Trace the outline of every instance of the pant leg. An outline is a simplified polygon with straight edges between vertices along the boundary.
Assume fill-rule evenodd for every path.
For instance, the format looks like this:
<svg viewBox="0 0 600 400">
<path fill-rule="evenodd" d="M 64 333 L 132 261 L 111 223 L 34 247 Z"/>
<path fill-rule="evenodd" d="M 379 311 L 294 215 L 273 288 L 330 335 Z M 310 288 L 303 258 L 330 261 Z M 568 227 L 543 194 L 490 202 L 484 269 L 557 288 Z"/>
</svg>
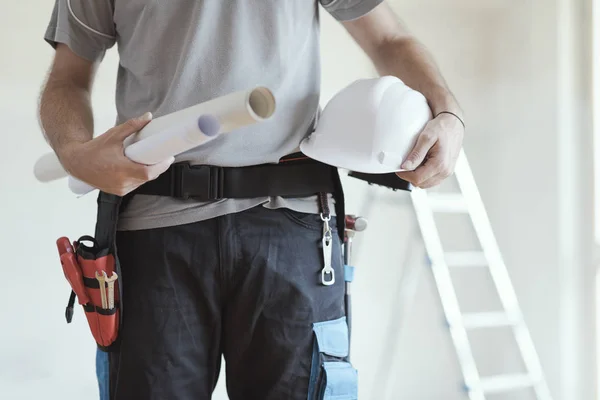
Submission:
<svg viewBox="0 0 600 400">
<path fill-rule="evenodd" d="M 118 352 L 110 353 L 111 400 L 188 400 L 209 399 L 216 383 L 220 367 L 221 305 L 219 244 L 216 219 L 182 226 L 148 230 L 117 232 L 117 252 L 121 263 L 122 275 L 120 281 L 123 286 L 123 324 L 120 331 L 120 344 Z"/>
<path fill-rule="evenodd" d="M 231 400 L 252 400 L 307 399 L 313 366 L 315 345 L 314 323 L 337 320 L 344 316 L 344 287 L 341 245 L 336 231 L 333 232 L 333 258 L 332 263 L 336 277 L 335 285 L 325 286 L 320 283 L 321 271 L 323 267 L 322 244 L 323 224 L 318 215 L 301 214 L 286 209 L 270 210 L 260 207 L 230 217 L 239 238 L 239 255 L 228 280 L 226 308 L 224 314 L 224 352 L 227 370 L 227 387 Z M 330 225 L 335 229 L 335 220 Z"/>
<path fill-rule="evenodd" d="M 99 393 L 99 400 L 110 400 L 109 390 L 110 386 L 109 375 L 109 354 L 97 348 L 96 357 L 96 375 L 98 383 Z"/>
</svg>

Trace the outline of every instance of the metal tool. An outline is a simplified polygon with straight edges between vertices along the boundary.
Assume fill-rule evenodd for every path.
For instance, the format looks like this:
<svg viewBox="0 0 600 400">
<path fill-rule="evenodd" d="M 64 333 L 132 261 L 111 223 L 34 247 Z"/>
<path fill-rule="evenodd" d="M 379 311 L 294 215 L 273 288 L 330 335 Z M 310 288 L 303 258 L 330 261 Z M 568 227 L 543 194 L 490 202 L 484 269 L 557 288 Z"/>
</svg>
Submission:
<svg viewBox="0 0 600 400">
<path fill-rule="evenodd" d="M 107 275 L 105 271 L 101 271 L 101 273 L 98 271 L 95 272 L 95 277 L 97 280 L 99 284 L 100 293 L 101 297 L 101 305 L 103 309 L 108 309 L 108 305 L 106 291 L 106 287 L 105 282 L 106 284 Z"/>
<path fill-rule="evenodd" d="M 356 232 L 360 232 L 366 230 L 368 223 L 367 219 L 363 217 L 359 217 L 352 215 L 346 215 L 345 221 L 346 225 L 345 233 L 344 262 L 349 266 L 352 254 L 352 243 Z"/>
<path fill-rule="evenodd" d="M 353 238 L 354 238 L 356 232 L 363 231 L 367 228 L 367 221 L 365 218 L 352 215 L 345 215 L 345 224 L 346 226 L 344 234 L 344 267 L 345 289 L 344 299 L 349 336 L 350 340 L 352 316 L 351 307 L 351 281 L 353 280 L 354 272 L 354 267 L 351 263 Z"/>
<path fill-rule="evenodd" d="M 412 191 L 412 199 L 418 221 L 452 339 L 456 350 L 469 400 L 485 400 L 488 394 L 503 393 L 524 388 L 532 388 L 538 400 L 551 400 L 551 395 L 533 342 L 525 322 L 505 264 L 502 257 L 465 154 L 461 151 L 455 169 L 455 174 L 461 193 L 444 194 L 429 193 L 417 188 Z M 512 330 L 525 365 L 526 373 L 520 374 L 508 374 L 485 377 L 480 376 L 472 351 L 467 332 L 474 329 L 499 329 L 509 326 Z M 490 273 L 503 309 L 497 312 L 462 313 L 450 273 L 450 268 L 467 268 L 487 268 Z M 444 250 L 434 218 L 434 213 L 462 213 L 468 215 L 476 233 L 481 251 L 449 252 Z"/>
<path fill-rule="evenodd" d="M 332 256 L 333 238 L 331 229 L 329 224 L 330 218 L 329 216 L 325 217 L 322 213 L 321 218 L 324 224 L 323 227 L 323 232 L 322 245 L 324 266 L 321 272 L 321 283 L 326 286 L 334 285 L 335 281 L 335 272 L 332 266 Z"/>
<path fill-rule="evenodd" d="M 113 272 L 113 274 L 105 279 L 108 285 L 108 309 L 114 309 L 115 305 L 115 293 L 114 288 L 115 282 L 118 278 L 117 272 Z"/>
</svg>

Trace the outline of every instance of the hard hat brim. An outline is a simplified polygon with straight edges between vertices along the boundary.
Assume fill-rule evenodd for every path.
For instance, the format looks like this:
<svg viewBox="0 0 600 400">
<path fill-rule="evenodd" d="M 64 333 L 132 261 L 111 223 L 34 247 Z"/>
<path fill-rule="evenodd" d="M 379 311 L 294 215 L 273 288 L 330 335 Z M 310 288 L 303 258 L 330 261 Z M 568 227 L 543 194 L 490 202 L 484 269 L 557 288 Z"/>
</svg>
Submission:
<svg viewBox="0 0 600 400">
<path fill-rule="evenodd" d="M 333 151 L 320 151 L 312 146 L 310 140 L 304 139 L 300 145 L 300 150 L 307 156 L 313 159 L 332 166 L 356 172 L 375 174 L 383 174 L 406 171 L 405 169 L 383 164 L 377 160 L 377 157 L 373 156 L 370 157 L 364 153 L 349 154 L 341 151 L 337 152 Z"/>
</svg>

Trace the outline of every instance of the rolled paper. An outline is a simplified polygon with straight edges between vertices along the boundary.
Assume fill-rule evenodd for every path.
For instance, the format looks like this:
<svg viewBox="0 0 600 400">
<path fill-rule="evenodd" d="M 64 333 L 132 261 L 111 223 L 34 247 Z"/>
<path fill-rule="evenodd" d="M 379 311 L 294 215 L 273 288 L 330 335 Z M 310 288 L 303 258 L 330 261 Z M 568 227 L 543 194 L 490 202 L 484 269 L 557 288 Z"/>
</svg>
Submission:
<svg viewBox="0 0 600 400">
<path fill-rule="evenodd" d="M 213 116 L 205 115 L 198 118 L 194 123 L 194 127 L 187 126 L 184 123 L 179 126 L 174 126 L 168 131 L 160 132 L 128 145 L 125 149 L 125 155 L 131 160 L 141 164 L 149 165 L 153 165 L 168 159 L 188 150 L 194 148 L 211 140 L 219 134 L 220 126 L 218 120 Z M 94 187 L 75 178 L 69 176 L 69 187 L 74 194 L 81 195 L 86 194 L 94 190 Z"/>
<path fill-rule="evenodd" d="M 38 159 L 34 166 L 34 174 L 38 181 L 43 182 L 48 182 L 63 178 L 67 176 L 66 171 L 62 167 L 54 151 L 49 153 L 45 154 Z"/>
<path fill-rule="evenodd" d="M 129 145 L 125 149 L 125 155 L 131 160 L 142 164 L 153 165 L 205 143 L 211 140 L 219 134 L 220 125 L 216 117 L 209 115 L 202 115 L 194 121 L 186 121 L 178 126 L 172 125 L 169 131 L 159 132 Z M 193 124 L 193 126 L 186 126 L 189 124 Z"/>
<path fill-rule="evenodd" d="M 254 89 L 236 92 L 169 114 L 154 119 L 141 130 L 124 141 L 125 153 L 127 157 L 136 162 L 148 165 L 155 164 L 202 145 L 212 140 L 220 134 L 227 133 L 246 126 L 261 122 L 271 117 L 275 111 L 275 99 L 271 91 L 264 87 L 258 87 Z M 41 157 L 34 166 L 34 173 L 37 179 L 43 182 L 47 182 L 68 176 L 54 153 L 50 153 Z M 74 193 L 85 194 L 94 188 L 74 178 L 70 178 L 69 186 Z"/>
<path fill-rule="evenodd" d="M 68 181 L 68 186 L 72 193 L 73 193 L 79 196 L 84 195 L 96 189 L 92 186 L 76 178 L 69 176 Z"/>
</svg>

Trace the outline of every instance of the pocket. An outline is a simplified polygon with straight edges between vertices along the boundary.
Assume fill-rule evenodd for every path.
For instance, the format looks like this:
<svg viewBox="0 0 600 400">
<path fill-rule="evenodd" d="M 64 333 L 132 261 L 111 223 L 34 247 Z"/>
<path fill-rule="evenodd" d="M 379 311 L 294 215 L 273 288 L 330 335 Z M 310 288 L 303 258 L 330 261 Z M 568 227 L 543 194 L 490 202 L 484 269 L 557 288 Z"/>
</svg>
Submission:
<svg viewBox="0 0 600 400">
<path fill-rule="evenodd" d="M 301 212 L 286 208 L 281 208 L 283 213 L 290 221 L 299 226 L 310 229 L 315 231 L 322 232 L 323 230 L 323 223 L 324 223 L 319 214 L 311 213 L 307 213 Z M 332 215 L 329 224 L 332 232 L 337 232 L 336 217 Z"/>
<path fill-rule="evenodd" d="M 324 374 L 322 382 L 323 392 L 322 400 L 353 400 L 358 398 L 357 375 L 357 371 L 349 362 L 324 362 L 323 365 Z"/>
<path fill-rule="evenodd" d="M 83 306 L 90 330 L 94 339 L 101 349 L 106 350 L 115 343 L 119 332 L 120 314 L 120 277 L 116 274 L 117 261 L 109 249 L 100 249 L 95 242 L 93 247 L 85 246 L 80 238 L 77 247 L 77 261 L 81 268 L 85 288 L 91 301 Z M 97 277 L 111 278 L 111 282 L 104 280 L 102 286 Z"/>
<path fill-rule="evenodd" d="M 95 340 L 101 347 L 108 347 L 115 342 L 117 337 L 119 320 L 119 315 L 118 308 L 106 309 L 89 304 L 84 306 L 83 306 L 90 329 Z"/>
<path fill-rule="evenodd" d="M 342 317 L 336 320 L 314 323 L 313 326 L 313 330 L 319 351 L 329 356 L 344 358 L 348 356 L 349 350 L 349 338 L 346 317 Z"/>
<path fill-rule="evenodd" d="M 313 328 L 314 337 L 311 374 L 309 385 L 309 400 L 352 400 L 358 398 L 358 373 L 348 360 L 349 350 L 349 337 L 346 316 L 338 319 L 314 323 Z"/>
</svg>

